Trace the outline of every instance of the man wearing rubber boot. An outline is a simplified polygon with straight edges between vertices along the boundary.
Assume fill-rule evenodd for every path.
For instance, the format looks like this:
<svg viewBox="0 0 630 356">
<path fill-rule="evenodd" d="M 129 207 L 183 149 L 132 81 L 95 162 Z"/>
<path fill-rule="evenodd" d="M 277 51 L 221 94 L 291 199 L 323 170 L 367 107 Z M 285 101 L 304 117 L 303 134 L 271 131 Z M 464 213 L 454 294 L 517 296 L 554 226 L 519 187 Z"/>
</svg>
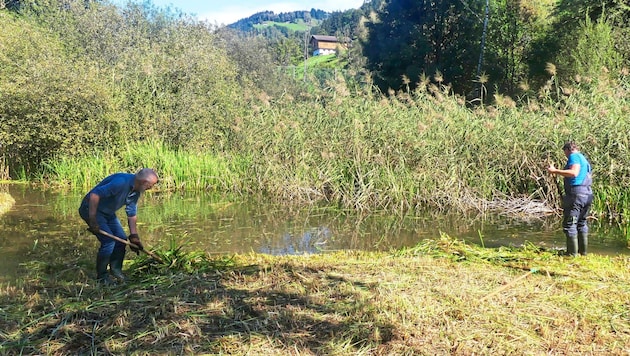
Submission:
<svg viewBox="0 0 630 356">
<path fill-rule="evenodd" d="M 588 230 L 587 219 L 593 200 L 593 195 L 591 187 L 592 181 L 591 166 L 587 159 L 579 150 L 578 146 L 573 142 L 566 142 L 563 147 L 563 151 L 568 159 L 564 169 L 556 169 L 552 163 L 548 168 L 548 173 L 555 174 L 564 177 L 565 196 L 563 198 L 563 229 L 566 236 L 567 244 L 567 255 L 575 256 L 587 254 L 588 236 Z"/>
<path fill-rule="evenodd" d="M 100 231 L 119 237 L 132 243 L 139 248 L 131 248 L 137 254 L 143 247 L 140 241 L 137 229 L 137 203 L 143 192 L 153 187 L 158 181 L 158 177 L 155 171 L 148 168 L 140 169 L 136 174 L 124 173 L 116 173 L 109 176 L 104 179 L 88 192 L 82 201 L 79 210 L 80 217 L 88 224 L 88 230 L 94 234 L 100 242 L 96 261 L 97 281 L 106 285 L 116 284 L 111 278 L 109 272 L 123 283 L 125 279 L 122 269 L 126 249 L 126 245 L 103 235 Z M 116 211 L 124 205 L 130 234 L 128 238 L 116 214 Z"/>
</svg>

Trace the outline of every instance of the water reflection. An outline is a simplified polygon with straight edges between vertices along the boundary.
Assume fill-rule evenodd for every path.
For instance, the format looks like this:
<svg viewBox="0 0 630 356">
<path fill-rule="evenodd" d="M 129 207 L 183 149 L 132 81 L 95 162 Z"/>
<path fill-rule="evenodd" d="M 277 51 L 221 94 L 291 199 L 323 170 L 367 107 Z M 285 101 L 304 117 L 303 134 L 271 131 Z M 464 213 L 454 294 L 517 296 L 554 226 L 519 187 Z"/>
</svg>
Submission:
<svg viewBox="0 0 630 356">
<path fill-rule="evenodd" d="M 323 252 L 330 249 L 328 247 L 334 244 L 333 235 L 331 231 L 328 227 L 323 226 L 319 227 L 311 228 L 306 231 L 297 233 L 289 232 L 284 233 L 278 241 L 272 236 L 260 245 L 259 252 L 268 254 L 279 255 L 288 255 Z"/>
<path fill-rule="evenodd" d="M 464 217 L 449 215 L 406 217 L 376 214 L 361 216 L 328 207 L 308 207 L 298 209 L 244 201 L 227 201 L 206 194 L 167 194 L 151 193 L 144 196 L 139 205 L 139 227 L 144 244 L 156 248 L 167 248 L 170 243 L 185 244 L 188 249 L 203 250 L 213 253 L 239 253 L 256 252 L 276 255 L 314 253 L 343 249 L 384 250 L 413 246 L 422 240 L 439 236 L 441 232 L 489 247 L 519 245 L 528 242 L 549 248 L 564 248 L 564 240 L 558 216 L 542 221 L 525 222 L 501 217 Z M 14 206 L 0 218 L 0 281 L 13 277 L 20 264 L 34 259 L 61 260 L 70 265 L 85 266 L 90 270 L 97 247 L 96 239 L 86 231 L 86 226 L 76 212 L 83 193 L 59 193 L 33 188 L 27 185 L 4 185 L 1 191 L 10 193 L 15 201 Z M 593 226 L 590 236 L 590 252 L 606 254 L 628 253 L 625 240 L 618 228 Z M 121 221 L 125 221 L 124 211 L 121 210 Z"/>
</svg>

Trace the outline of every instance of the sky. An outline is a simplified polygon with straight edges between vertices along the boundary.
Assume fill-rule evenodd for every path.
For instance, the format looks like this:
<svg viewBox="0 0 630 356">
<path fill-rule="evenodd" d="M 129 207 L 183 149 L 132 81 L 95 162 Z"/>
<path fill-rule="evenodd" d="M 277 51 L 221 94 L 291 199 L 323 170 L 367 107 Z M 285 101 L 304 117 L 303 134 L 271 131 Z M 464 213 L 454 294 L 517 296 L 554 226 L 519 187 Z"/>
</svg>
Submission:
<svg viewBox="0 0 630 356">
<path fill-rule="evenodd" d="M 350 9 L 357 9 L 363 4 L 364 0 L 280 0 L 150 0 L 155 5 L 161 7 L 169 6 L 179 9 L 188 14 L 195 14 L 199 20 L 206 20 L 213 24 L 226 25 L 233 23 L 240 19 L 246 18 L 256 13 L 264 11 L 272 11 L 277 14 L 279 13 L 303 10 L 319 9 L 327 12 L 342 11 Z"/>
</svg>

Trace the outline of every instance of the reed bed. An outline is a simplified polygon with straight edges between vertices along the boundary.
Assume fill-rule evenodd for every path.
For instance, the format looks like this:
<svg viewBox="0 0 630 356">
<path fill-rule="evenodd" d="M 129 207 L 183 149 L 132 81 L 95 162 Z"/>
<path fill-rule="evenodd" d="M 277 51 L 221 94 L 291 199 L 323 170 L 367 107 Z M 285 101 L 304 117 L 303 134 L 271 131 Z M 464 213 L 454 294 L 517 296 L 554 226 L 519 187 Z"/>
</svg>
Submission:
<svg viewBox="0 0 630 356">
<path fill-rule="evenodd" d="M 244 188 L 242 181 L 249 163 L 241 157 L 232 157 L 206 153 L 184 152 L 180 150 L 170 148 L 161 141 L 148 141 L 136 145 L 126 144 L 98 154 L 75 157 L 62 157 L 47 164 L 39 180 L 55 188 L 68 188 L 74 190 L 88 191 L 95 184 L 108 175 L 115 172 L 135 172 L 144 167 L 151 167 L 158 171 L 160 179 L 157 189 L 164 191 L 186 190 L 193 191 L 223 191 L 239 194 Z"/>
<path fill-rule="evenodd" d="M 534 247 L 485 249 L 445 236 L 432 240 L 427 240 L 415 247 L 386 253 L 372 253 L 347 251 L 330 254 L 299 256 L 240 255 L 212 257 L 198 253 L 184 253 L 173 246 L 161 255 L 169 262 L 162 266 L 141 257 L 125 266 L 132 275 L 130 283 L 110 288 L 95 286 L 82 267 L 69 271 L 47 268 L 45 262 L 32 264 L 19 284 L 1 286 L 0 353 L 9 355 L 24 354 L 68 355 L 73 354 L 133 354 L 336 355 L 535 354 L 627 354 L 630 347 L 630 317 L 628 313 L 630 277 L 628 257 L 589 256 L 581 258 L 569 258 Z"/>
<path fill-rule="evenodd" d="M 461 98 L 450 95 L 448 88 L 428 84 L 417 91 L 384 97 L 348 92 L 341 83 L 331 83 L 331 91 L 307 100 L 288 96 L 253 107 L 251 113 L 234 119 L 233 143 L 222 151 L 198 151 L 168 146 L 158 138 L 116 148 L 95 156 L 59 160 L 50 163 L 42 180 L 85 189 L 109 172 L 119 170 L 132 171 L 142 166 L 153 166 L 164 177 L 161 183 L 163 189 L 209 190 L 242 195 L 263 195 L 267 199 L 290 204 L 307 205 L 322 202 L 360 211 L 384 210 L 403 213 L 429 209 L 437 211 L 450 210 L 465 212 L 498 208 L 506 198 L 522 204 L 520 214 L 536 214 L 560 208 L 562 181 L 547 174 L 546 167 L 550 162 L 562 166 L 566 160 L 560 148 L 566 140 L 575 140 L 593 164 L 595 177 L 594 215 L 626 225 L 628 221 L 630 171 L 628 105 L 627 85 L 606 82 L 590 90 L 577 88 L 559 102 L 541 98 L 526 97 L 518 105 L 509 98 L 498 97 L 494 106 L 469 108 Z"/>
</svg>

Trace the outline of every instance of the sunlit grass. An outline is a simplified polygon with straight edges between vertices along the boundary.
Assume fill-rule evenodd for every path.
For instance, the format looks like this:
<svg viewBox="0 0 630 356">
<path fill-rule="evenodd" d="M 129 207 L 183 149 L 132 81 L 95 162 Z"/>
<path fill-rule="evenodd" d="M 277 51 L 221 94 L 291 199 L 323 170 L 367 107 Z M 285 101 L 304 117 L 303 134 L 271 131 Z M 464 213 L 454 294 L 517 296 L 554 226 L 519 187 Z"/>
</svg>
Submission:
<svg viewBox="0 0 630 356">
<path fill-rule="evenodd" d="M 15 200 L 14 199 L 9 193 L 1 192 L 0 193 L 0 216 L 10 209 L 15 204 Z"/>
<path fill-rule="evenodd" d="M 441 354 L 450 353 L 475 354 L 547 354 L 562 350 L 562 354 L 623 354 L 630 343 L 630 321 L 627 310 L 629 277 L 627 256 L 594 256 L 570 258 L 534 247 L 486 249 L 444 236 L 427 240 L 412 248 L 384 253 L 347 251 L 328 254 L 293 256 L 273 256 L 257 254 L 212 257 L 199 252 L 186 252 L 176 242 L 155 251 L 168 263 L 162 264 L 143 258 L 134 258 L 125 268 L 131 277 L 127 284 L 109 288 L 99 287 L 80 267 L 70 272 L 48 267 L 45 259 L 29 265 L 21 282 L 0 287 L 3 316 L 0 343 L 0 353 L 29 353 L 95 354 L 105 349 L 118 353 L 188 353 L 272 355 L 295 354 L 357 355 L 362 354 Z"/>
<path fill-rule="evenodd" d="M 211 153 L 204 153 L 184 152 L 168 148 L 162 143 L 158 141 L 151 141 L 127 146 L 100 154 L 70 158 L 61 158 L 48 164 L 45 171 L 43 180 L 49 182 L 57 187 L 66 187 L 76 190 L 86 191 L 108 175 L 117 172 L 125 172 L 134 173 L 145 167 L 153 168 L 158 172 L 160 179 L 158 189 L 165 191 L 181 190 L 200 191 L 217 191 L 235 193 L 240 193 L 243 188 L 243 177 L 248 162 L 240 157 L 219 156 Z M 45 177 L 55 177 L 49 180 Z"/>
</svg>

